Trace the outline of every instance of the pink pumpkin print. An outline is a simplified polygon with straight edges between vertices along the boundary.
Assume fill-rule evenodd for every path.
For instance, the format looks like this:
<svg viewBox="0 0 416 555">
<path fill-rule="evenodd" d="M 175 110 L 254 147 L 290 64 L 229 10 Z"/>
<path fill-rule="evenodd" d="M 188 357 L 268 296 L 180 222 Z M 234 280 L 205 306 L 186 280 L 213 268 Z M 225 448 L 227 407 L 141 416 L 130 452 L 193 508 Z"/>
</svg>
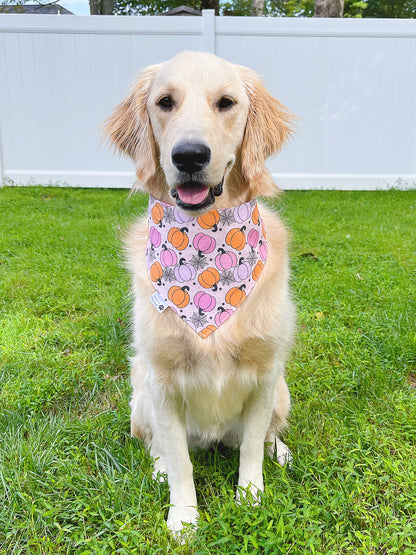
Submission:
<svg viewBox="0 0 416 555">
<path fill-rule="evenodd" d="M 204 253 L 206 254 L 210 253 L 214 250 L 216 246 L 216 242 L 214 238 L 210 236 L 203 233 L 198 233 L 195 237 L 193 241 L 193 245 L 200 253 Z"/>
<path fill-rule="evenodd" d="M 215 261 L 216 266 L 220 271 L 228 270 L 233 267 L 237 265 L 237 257 L 235 253 L 231 251 L 225 251 L 223 248 L 218 249 L 219 254 L 216 256 Z"/>
<path fill-rule="evenodd" d="M 205 312 L 209 312 L 213 310 L 216 306 L 216 302 L 215 298 L 211 295 L 202 291 L 198 291 L 194 297 L 194 302 L 195 306 Z"/>
<path fill-rule="evenodd" d="M 215 317 L 215 323 L 218 327 L 222 324 L 232 315 L 234 311 L 230 309 L 224 309 L 223 307 L 219 307 L 217 313 Z"/>
<path fill-rule="evenodd" d="M 162 245 L 162 251 L 160 254 L 160 261 L 162 265 L 162 266 L 166 267 L 173 266 L 177 263 L 177 256 L 174 250 L 170 249 L 167 249 L 166 245 Z"/>
<path fill-rule="evenodd" d="M 154 227 L 151 227 L 150 230 L 149 235 L 151 244 L 156 248 L 158 248 L 160 245 L 162 240 L 161 235 L 158 230 Z"/>
<path fill-rule="evenodd" d="M 248 262 L 244 262 L 244 258 L 241 258 L 239 262 L 238 266 L 235 267 L 234 272 L 234 278 L 237 282 L 241 282 L 247 279 L 251 274 L 251 267 L 249 263 Z"/>
<path fill-rule="evenodd" d="M 177 223 L 181 223 L 180 224 L 189 222 L 189 221 L 193 218 L 180 210 L 176 209 L 174 209 L 174 217 Z"/>
<path fill-rule="evenodd" d="M 179 262 L 174 271 L 177 281 L 181 283 L 187 282 L 193 280 L 196 276 L 196 271 L 194 267 L 189 263 L 185 263 L 185 259 L 181 258 Z"/>
<path fill-rule="evenodd" d="M 268 251 L 267 243 L 264 241 L 260 241 L 259 253 L 260 257 L 263 261 L 263 262 L 266 260 Z"/>
<path fill-rule="evenodd" d="M 238 223 L 242 223 L 246 221 L 249 217 L 251 213 L 251 208 L 249 203 L 247 203 L 236 207 L 234 210 L 233 214 L 235 219 Z"/>
<path fill-rule="evenodd" d="M 248 232 L 247 240 L 248 244 L 253 248 L 258 244 L 259 238 L 259 232 L 255 229 L 251 229 L 249 233 Z"/>
</svg>

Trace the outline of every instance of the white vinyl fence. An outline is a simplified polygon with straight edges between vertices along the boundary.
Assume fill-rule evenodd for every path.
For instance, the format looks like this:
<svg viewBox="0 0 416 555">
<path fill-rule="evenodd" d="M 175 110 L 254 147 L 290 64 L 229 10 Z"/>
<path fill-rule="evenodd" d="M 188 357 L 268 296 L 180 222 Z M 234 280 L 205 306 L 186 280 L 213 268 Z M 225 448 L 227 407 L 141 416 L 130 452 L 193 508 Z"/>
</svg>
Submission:
<svg viewBox="0 0 416 555">
<path fill-rule="evenodd" d="M 174 17 L 60 16 L 9 14 L 0 15 L 0 178 L 6 183 L 58 183 L 72 186 L 127 187 L 134 182 L 134 170 L 131 161 L 118 159 L 100 145 L 98 126 L 125 94 L 137 72 L 148 64 L 160 62 L 185 49 L 210 51 L 229 60 L 256 69 L 275 96 L 299 116 L 299 133 L 289 146 L 268 164 L 276 181 L 283 188 L 322 188 L 367 189 L 392 187 L 410 188 L 416 186 L 416 20 L 384 20 L 261 18 L 215 17 L 213 11 L 205 11 L 202 17 Z"/>
</svg>

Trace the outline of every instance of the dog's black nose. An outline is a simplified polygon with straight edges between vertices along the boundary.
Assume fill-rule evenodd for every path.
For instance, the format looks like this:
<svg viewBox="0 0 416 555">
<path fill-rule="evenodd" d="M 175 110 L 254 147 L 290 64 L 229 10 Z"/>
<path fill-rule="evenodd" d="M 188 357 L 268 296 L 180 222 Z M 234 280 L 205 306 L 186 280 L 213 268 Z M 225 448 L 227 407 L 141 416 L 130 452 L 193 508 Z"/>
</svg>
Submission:
<svg viewBox="0 0 416 555">
<path fill-rule="evenodd" d="M 202 170 L 209 162 L 211 158 L 211 151 L 209 147 L 202 143 L 178 143 L 173 147 L 171 157 L 172 155 L 172 161 L 178 170 L 188 173 L 194 173 Z"/>
</svg>

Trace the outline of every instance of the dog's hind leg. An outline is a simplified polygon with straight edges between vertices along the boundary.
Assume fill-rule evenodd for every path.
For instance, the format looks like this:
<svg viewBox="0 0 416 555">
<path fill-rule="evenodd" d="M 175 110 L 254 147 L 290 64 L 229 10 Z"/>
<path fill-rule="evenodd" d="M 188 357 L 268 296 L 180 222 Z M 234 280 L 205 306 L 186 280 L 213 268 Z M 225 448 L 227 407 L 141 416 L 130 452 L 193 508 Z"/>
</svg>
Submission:
<svg viewBox="0 0 416 555">
<path fill-rule="evenodd" d="M 132 369 L 132 378 L 133 394 L 130 403 L 131 412 L 130 416 L 131 430 L 131 436 L 143 440 L 147 446 L 149 444 L 152 436 L 150 423 L 149 420 L 149 411 L 150 403 L 146 399 L 145 389 L 139 371 L 138 365 L 135 363 Z"/>
<path fill-rule="evenodd" d="M 152 403 L 151 405 L 150 395 L 146 386 L 146 369 L 138 356 L 132 359 L 131 375 L 132 395 L 130 402 L 131 415 L 130 413 L 131 432 L 131 436 L 139 439 L 143 441 L 147 448 L 150 447 L 153 435 L 152 428 L 151 419 Z"/>
<path fill-rule="evenodd" d="M 154 461 L 154 469 L 152 474 L 152 478 L 160 482 L 165 482 L 167 478 L 167 471 L 165 459 L 160 446 L 156 438 L 153 438 L 150 445 L 150 454 Z"/>
<path fill-rule="evenodd" d="M 237 492 L 237 500 L 241 495 L 245 496 L 247 488 L 252 495 L 254 501 L 259 501 L 259 495 L 263 490 L 264 486 L 262 469 L 264 453 L 264 443 L 271 417 L 273 402 L 274 389 L 270 376 L 259 383 L 255 387 L 245 405 L 243 413 L 243 431 L 240 449 L 240 461 L 238 485 L 240 489 Z"/>
<path fill-rule="evenodd" d="M 268 455 L 272 458 L 276 457 L 279 464 L 283 466 L 292 462 L 292 455 L 289 449 L 279 438 L 277 434 L 287 426 L 287 417 L 290 407 L 290 397 L 287 385 L 283 375 L 278 377 L 276 382 L 273 413 L 265 441 Z"/>
</svg>

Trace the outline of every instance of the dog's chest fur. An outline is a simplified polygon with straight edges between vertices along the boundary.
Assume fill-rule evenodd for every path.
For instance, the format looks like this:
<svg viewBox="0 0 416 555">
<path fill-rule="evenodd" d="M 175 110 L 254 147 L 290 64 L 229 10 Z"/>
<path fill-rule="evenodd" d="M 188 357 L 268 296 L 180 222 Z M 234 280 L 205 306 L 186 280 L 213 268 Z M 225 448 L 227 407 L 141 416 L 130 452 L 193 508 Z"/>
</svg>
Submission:
<svg viewBox="0 0 416 555">
<path fill-rule="evenodd" d="M 228 360 L 225 373 L 223 368 L 214 368 L 212 364 L 203 365 L 195 369 L 194 375 L 197 380 L 190 380 L 185 386 L 183 398 L 186 406 L 187 428 L 191 438 L 196 438 L 191 443 L 203 444 L 222 439 L 233 430 L 238 437 L 241 418 L 245 402 L 249 399 L 250 393 L 256 383 L 253 374 Z"/>
<path fill-rule="evenodd" d="M 154 354 L 156 358 L 152 360 L 152 367 L 158 379 L 164 380 L 168 388 L 178 393 L 185 407 L 187 426 L 191 444 L 206 445 L 230 435 L 228 442 L 235 447 L 240 438 L 241 419 L 244 407 L 250 400 L 251 393 L 255 390 L 260 369 L 248 364 L 246 359 L 248 346 L 241 345 L 234 353 L 221 351 L 218 357 L 209 355 L 205 349 L 200 351 L 185 343 L 179 344 L 167 338 L 164 342 L 164 361 L 158 349 Z"/>
</svg>

